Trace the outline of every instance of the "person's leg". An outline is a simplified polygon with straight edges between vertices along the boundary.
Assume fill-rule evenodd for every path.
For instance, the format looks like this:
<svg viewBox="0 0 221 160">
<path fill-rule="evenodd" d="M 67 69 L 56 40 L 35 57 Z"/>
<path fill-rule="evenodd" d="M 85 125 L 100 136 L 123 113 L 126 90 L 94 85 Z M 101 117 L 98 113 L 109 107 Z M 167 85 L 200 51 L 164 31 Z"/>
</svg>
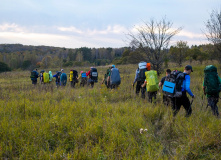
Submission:
<svg viewBox="0 0 221 160">
<path fill-rule="evenodd" d="M 140 86 L 141 90 L 141 96 L 144 100 L 145 99 L 146 87 L 141 87 L 141 85 L 145 82 L 141 82 Z"/>
<path fill-rule="evenodd" d="M 141 88 L 141 82 L 139 81 L 137 81 L 136 88 L 136 93 L 138 96 Z"/>
<path fill-rule="evenodd" d="M 217 108 L 218 98 L 209 97 L 208 100 L 209 107 L 210 105 L 213 113 L 213 115 L 218 116 L 219 116 L 218 107 Z"/>
<path fill-rule="evenodd" d="M 151 92 L 147 92 L 148 94 L 148 100 L 151 104 L 152 102 L 152 96 Z"/>
<path fill-rule="evenodd" d="M 181 106 L 181 98 L 172 98 L 171 101 L 173 113 L 174 118 L 179 111 Z"/>
<path fill-rule="evenodd" d="M 181 102 L 186 111 L 186 117 L 188 117 L 192 114 L 192 110 L 190 102 L 188 97 L 186 95 L 181 97 Z"/>
</svg>

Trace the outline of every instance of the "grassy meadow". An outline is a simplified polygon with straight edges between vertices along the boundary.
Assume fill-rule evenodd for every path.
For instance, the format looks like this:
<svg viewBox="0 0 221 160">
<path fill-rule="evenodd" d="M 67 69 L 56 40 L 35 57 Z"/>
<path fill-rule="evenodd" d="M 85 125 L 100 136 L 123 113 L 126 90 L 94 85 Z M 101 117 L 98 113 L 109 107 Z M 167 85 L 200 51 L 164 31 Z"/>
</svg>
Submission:
<svg viewBox="0 0 221 160">
<path fill-rule="evenodd" d="M 221 159 L 221 120 L 213 116 L 210 108 L 206 108 L 206 99 L 203 95 L 202 86 L 204 65 L 193 65 L 194 72 L 191 75 L 191 89 L 196 97 L 193 102 L 192 106 L 193 112 L 189 118 L 184 118 L 185 112 L 183 106 L 175 118 L 173 118 L 171 108 L 163 105 L 162 100 L 162 92 L 158 91 L 156 104 L 150 104 L 147 99 L 143 100 L 141 96 L 137 97 L 132 86 L 137 65 L 123 65 L 117 66 L 121 73 L 122 81 L 120 87 L 115 90 L 108 90 L 101 82 L 106 71 L 107 67 L 97 67 L 99 74 L 99 81 L 95 85 L 93 89 L 86 86 L 84 88 L 77 84 L 76 88 L 71 88 L 69 80 L 66 87 L 55 88 L 55 79 L 52 84 L 40 85 L 39 83 L 35 86 L 31 85 L 30 72 L 26 71 L 15 71 L 0 74 L 0 159 L 90 159 L 154 159 Z M 87 71 L 89 68 L 75 68 L 79 72 L 82 70 Z M 140 134 L 140 128 L 148 130 Z M 65 73 L 69 73 L 70 68 L 65 68 Z M 221 69 L 218 67 L 219 75 L 221 75 Z M 54 74 L 56 69 L 51 69 Z M 171 69 L 176 69 L 172 65 Z M 165 75 L 161 75 L 159 79 Z"/>
</svg>

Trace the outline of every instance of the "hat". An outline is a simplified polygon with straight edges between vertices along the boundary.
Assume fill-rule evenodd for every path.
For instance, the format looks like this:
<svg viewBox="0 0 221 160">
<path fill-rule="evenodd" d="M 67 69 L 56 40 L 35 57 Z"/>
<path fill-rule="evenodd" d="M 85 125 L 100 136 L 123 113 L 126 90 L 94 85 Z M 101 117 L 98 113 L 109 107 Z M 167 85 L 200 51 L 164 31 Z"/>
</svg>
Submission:
<svg viewBox="0 0 221 160">
<path fill-rule="evenodd" d="M 152 64 L 148 63 L 146 65 L 147 70 L 149 71 L 151 69 L 151 65 Z"/>
<path fill-rule="evenodd" d="M 61 71 L 64 71 L 62 68 Z"/>
<path fill-rule="evenodd" d="M 82 73 L 83 73 L 83 71 L 79 72 Z"/>
<path fill-rule="evenodd" d="M 113 68 L 115 68 L 115 65 L 112 65 Z"/>
<path fill-rule="evenodd" d="M 185 68 L 185 70 L 191 70 L 191 72 L 193 72 L 192 67 L 191 65 L 186 65 Z"/>
</svg>

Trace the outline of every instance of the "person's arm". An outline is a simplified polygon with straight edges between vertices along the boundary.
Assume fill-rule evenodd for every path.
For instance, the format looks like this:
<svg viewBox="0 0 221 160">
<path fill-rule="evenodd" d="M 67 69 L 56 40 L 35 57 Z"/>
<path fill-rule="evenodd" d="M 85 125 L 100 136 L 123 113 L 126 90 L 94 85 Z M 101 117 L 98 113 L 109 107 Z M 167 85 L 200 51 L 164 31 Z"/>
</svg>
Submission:
<svg viewBox="0 0 221 160">
<path fill-rule="evenodd" d="M 142 83 L 141 87 L 145 87 L 147 82 L 146 79 L 143 84 Z"/>
<path fill-rule="evenodd" d="M 195 97 L 194 96 L 190 89 L 190 77 L 191 76 L 187 75 L 185 77 L 185 83 L 184 87 L 186 88 L 184 88 L 191 97 Z"/>
<path fill-rule="evenodd" d="M 138 70 L 136 70 L 135 77 L 133 84 L 133 86 L 136 82 L 138 77 Z"/>
<path fill-rule="evenodd" d="M 86 71 L 86 76 L 89 76 L 90 75 L 90 71 L 88 71 L 87 73 Z"/>
</svg>

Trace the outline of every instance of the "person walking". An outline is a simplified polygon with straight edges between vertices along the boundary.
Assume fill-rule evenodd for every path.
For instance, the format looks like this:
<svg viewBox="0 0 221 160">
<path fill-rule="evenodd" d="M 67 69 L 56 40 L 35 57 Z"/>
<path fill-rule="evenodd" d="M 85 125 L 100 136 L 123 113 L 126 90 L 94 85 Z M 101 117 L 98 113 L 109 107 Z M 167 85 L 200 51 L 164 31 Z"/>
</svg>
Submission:
<svg viewBox="0 0 221 160">
<path fill-rule="evenodd" d="M 163 88 L 162 87 L 164 84 L 165 80 L 169 75 L 170 77 L 171 71 L 172 70 L 168 69 L 166 71 L 166 76 L 163 77 L 159 83 L 159 88 Z M 165 95 L 163 91 L 163 103 L 167 106 L 168 106 L 170 102 L 170 98 L 167 98 L 169 97 Z"/>
<path fill-rule="evenodd" d="M 140 90 L 141 92 L 141 97 L 145 99 L 145 95 L 146 89 L 145 87 L 142 87 L 142 83 L 143 85 L 145 81 L 145 73 L 147 70 L 146 65 L 148 64 L 145 62 L 140 62 L 138 65 L 138 67 L 135 74 L 135 78 L 133 84 L 133 88 L 136 82 L 137 83 L 136 86 L 136 95 L 139 95 Z"/>
<path fill-rule="evenodd" d="M 208 103 L 207 107 L 208 106 L 210 106 L 212 110 L 213 115 L 219 117 L 219 113 L 218 109 L 217 104 L 219 100 L 219 95 L 221 82 L 221 78 L 218 76 L 217 69 L 215 66 L 211 65 L 207 66 L 206 66 L 204 70 L 204 78 L 203 87 L 204 95 L 206 95 Z"/>
<path fill-rule="evenodd" d="M 67 81 L 67 77 L 66 72 L 65 74 L 63 69 L 61 69 L 61 74 L 60 78 L 61 86 L 66 86 Z"/>
<path fill-rule="evenodd" d="M 182 83 L 181 89 L 182 93 L 183 94 L 179 97 L 175 97 L 171 98 L 171 103 L 173 111 L 173 116 L 177 116 L 176 115 L 179 111 L 181 107 L 182 105 L 186 111 L 186 115 L 184 116 L 188 117 L 192 114 L 192 110 L 190 101 L 188 97 L 187 96 L 187 92 L 192 98 L 196 98 L 195 97 L 190 88 L 190 83 L 191 83 L 190 79 L 190 75 L 193 71 L 192 66 L 190 65 L 186 65 L 188 66 L 185 66 L 184 70 L 183 74 L 184 72 L 184 77 L 185 77 Z"/>
<path fill-rule="evenodd" d="M 30 79 L 31 77 L 32 83 L 32 84 L 36 85 L 37 84 L 37 80 L 39 73 L 38 75 L 37 69 L 36 69 L 32 71 L 31 74 Z"/>
<path fill-rule="evenodd" d="M 158 82 L 159 83 L 157 76 L 157 72 L 155 70 L 151 70 L 151 64 L 149 63 L 148 62 L 146 66 L 147 70 L 145 73 L 145 81 L 143 85 L 142 83 L 142 87 L 145 87 L 146 85 L 146 89 L 148 94 L 148 100 L 151 104 L 153 101 L 153 97 L 156 100 L 157 91 L 159 90 Z"/>
</svg>

